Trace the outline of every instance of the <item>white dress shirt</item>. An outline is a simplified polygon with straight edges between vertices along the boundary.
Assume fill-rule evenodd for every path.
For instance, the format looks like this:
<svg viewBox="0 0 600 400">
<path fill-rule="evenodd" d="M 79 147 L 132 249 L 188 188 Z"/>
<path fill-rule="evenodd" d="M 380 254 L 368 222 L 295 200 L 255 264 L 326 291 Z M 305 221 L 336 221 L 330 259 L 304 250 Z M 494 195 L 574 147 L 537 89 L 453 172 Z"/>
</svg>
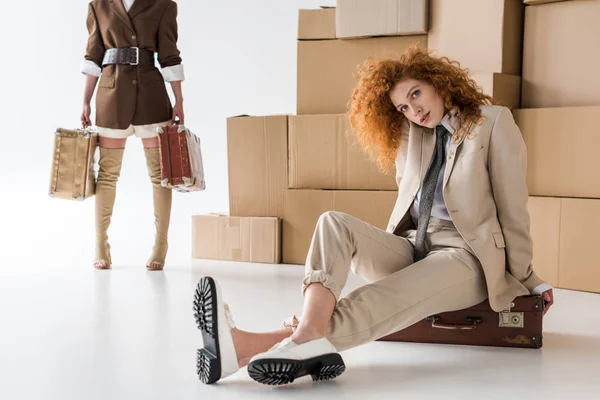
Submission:
<svg viewBox="0 0 600 400">
<path fill-rule="evenodd" d="M 437 181 L 432 208 L 431 212 L 431 216 L 441 219 L 451 221 L 451 218 L 446 207 L 443 196 L 443 180 L 447 157 L 444 157 L 443 162 Z M 445 154 L 448 154 L 452 135 L 454 132 L 451 121 L 454 123 L 454 119 L 456 116 L 456 110 L 452 110 L 446 114 L 440 123 L 449 131 L 444 136 L 444 140 Z M 410 210 L 411 215 L 416 222 L 418 220 L 419 212 L 419 206 L 421 195 L 421 188 L 420 188 Z M 554 288 L 547 283 L 543 283 L 534 288 L 531 293 L 535 295 L 540 295 L 547 290 Z M 431 167 L 432 160 L 429 167 Z"/>
<path fill-rule="evenodd" d="M 161 70 L 163 77 L 166 82 L 181 81 L 185 80 L 185 76 L 182 64 L 172 66 L 163 68 Z M 90 75 L 100 77 L 102 68 L 92 61 L 88 60 L 84 60 L 82 64 L 80 69 L 81 73 Z M 135 0 L 122 0 L 126 11 L 129 11 Z"/>
</svg>

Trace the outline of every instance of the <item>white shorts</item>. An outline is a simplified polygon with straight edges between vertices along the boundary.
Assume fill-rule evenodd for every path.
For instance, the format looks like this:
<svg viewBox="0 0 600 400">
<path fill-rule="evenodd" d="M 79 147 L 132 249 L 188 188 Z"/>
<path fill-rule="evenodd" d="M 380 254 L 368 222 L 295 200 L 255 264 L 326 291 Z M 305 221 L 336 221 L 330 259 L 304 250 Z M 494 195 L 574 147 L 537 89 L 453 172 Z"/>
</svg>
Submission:
<svg viewBox="0 0 600 400">
<path fill-rule="evenodd" d="M 134 135 L 139 138 L 151 138 L 159 136 L 155 128 L 168 125 L 170 121 L 163 122 L 145 125 L 131 125 L 126 129 L 114 129 L 106 128 L 98 126 L 97 131 L 99 136 L 107 138 L 120 139 L 128 138 L 130 136 Z"/>
</svg>

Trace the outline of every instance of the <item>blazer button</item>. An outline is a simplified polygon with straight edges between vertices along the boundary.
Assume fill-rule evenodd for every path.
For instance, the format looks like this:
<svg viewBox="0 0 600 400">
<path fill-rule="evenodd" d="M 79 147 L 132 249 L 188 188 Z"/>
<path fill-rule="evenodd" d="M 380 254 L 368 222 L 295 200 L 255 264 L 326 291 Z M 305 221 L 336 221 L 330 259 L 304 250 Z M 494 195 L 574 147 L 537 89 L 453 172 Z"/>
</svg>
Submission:
<svg viewBox="0 0 600 400">
<path fill-rule="evenodd" d="M 133 83 L 134 85 L 137 84 L 137 80 L 133 80 Z"/>
<path fill-rule="evenodd" d="M 132 35 L 132 39 L 135 40 L 137 39 L 136 35 Z"/>
</svg>

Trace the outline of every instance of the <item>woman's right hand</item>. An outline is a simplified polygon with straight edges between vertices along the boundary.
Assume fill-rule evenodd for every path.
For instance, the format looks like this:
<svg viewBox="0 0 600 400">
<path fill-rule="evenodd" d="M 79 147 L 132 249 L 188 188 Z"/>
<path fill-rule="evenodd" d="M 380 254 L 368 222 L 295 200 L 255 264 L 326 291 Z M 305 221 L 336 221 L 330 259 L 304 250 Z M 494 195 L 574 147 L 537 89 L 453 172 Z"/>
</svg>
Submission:
<svg viewBox="0 0 600 400">
<path fill-rule="evenodd" d="M 90 113 L 91 115 L 91 107 L 89 103 L 88 104 L 84 104 L 82 113 L 80 118 L 83 128 L 87 128 L 91 126 Z"/>
</svg>

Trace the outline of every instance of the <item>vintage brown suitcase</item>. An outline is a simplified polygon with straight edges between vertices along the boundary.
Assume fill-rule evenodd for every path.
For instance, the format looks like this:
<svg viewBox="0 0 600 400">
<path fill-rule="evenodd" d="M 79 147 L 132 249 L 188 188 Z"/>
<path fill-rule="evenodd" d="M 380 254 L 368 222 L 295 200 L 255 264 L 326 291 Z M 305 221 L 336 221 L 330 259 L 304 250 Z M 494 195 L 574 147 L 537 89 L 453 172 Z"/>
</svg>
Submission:
<svg viewBox="0 0 600 400">
<path fill-rule="evenodd" d="M 379 339 L 379 340 L 386 341 L 431 343 L 530 348 L 542 348 L 542 313 L 544 306 L 544 299 L 540 296 L 523 296 L 515 299 L 510 310 L 498 313 L 492 310 L 487 300 L 475 306 L 464 310 L 442 313 L 427 318 L 407 328 Z"/>
<path fill-rule="evenodd" d="M 98 141 L 97 132 L 86 129 L 77 129 L 73 130 L 58 128 L 55 132 L 55 137 L 49 189 L 49 195 L 53 197 L 72 200 L 83 200 L 93 196 L 95 192 L 96 173 L 94 169 L 96 148 Z"/>
<path fill-rule="evenodd" d="M 181 124 L 170 125 L 158 129 L 159 137 L 159 147 L 161 163 L 162 186 L 167 187 L 180 192 L 200 191 L 206 188 L 204 177 L 204 173 L 200 143 L 200 139 Z"/>
</svg>

